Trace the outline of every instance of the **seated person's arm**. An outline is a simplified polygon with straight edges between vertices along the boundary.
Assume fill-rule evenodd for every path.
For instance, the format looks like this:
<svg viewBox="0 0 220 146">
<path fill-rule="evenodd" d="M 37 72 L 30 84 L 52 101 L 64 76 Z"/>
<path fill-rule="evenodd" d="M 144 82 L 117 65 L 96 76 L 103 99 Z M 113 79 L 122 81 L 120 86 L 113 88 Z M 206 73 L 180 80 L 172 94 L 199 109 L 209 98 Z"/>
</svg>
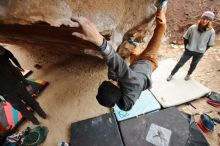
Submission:
<svg viewBox="0 0 220 146">
<path fill-rule="evenodd" d="M 20 64 L 16 58 L 14 56 L 9 50 L 6 50 L 6 54 L 10 60 L 14 61 L 13 62 L 19 69 L 23 71 L 23 70 Z"/>
<path fill-rule="evenodd" d="M 20 71 L 24 71 L 24 70 L 21 66 L 18 61 L 10 51 L 5 49 L 6 50 L 6 54 L 8 57 L 8 58 L 12 60 L 17 67 L 18 67 Z M 26 87 L 27 86 L 29 85 L 27 81 L 19 71 L 19 75 L 21 76 L 21 79 Z"/>
</svg>

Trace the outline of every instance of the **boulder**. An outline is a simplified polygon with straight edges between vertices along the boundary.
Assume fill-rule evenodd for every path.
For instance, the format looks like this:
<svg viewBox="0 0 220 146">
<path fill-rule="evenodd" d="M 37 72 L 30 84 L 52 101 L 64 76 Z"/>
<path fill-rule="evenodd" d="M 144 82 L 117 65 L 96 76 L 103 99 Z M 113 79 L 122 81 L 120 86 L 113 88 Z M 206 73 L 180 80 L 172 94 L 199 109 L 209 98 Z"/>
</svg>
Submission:
<svg viewBox="0 0 220 146">
<path fill-rule="evenodd" d="M 71 33 L 80 29 L 74 28 L 75 24 L 71 21 L 71 17 L 78 16 L 85 16 L 95 23 L 98 29 L 105 37 L 111 41 L 116 48 L 120 45 L 127 34 L 133 34 L 137 35 L 138 30 L 142 36 L 146 32 L 147 25 L 152 19 L 156 11 L 154 4 L 158 3 L 161 0 L 140 0 L 136 1 L 132 0 L 110 0 L 106 1 L 100 0 L 46 0 L 0 0 L 0 41 L 4 43 L 22 44 L 27 42 L 33 44 L 49 46 L 55 48 L 60 48 L 66 51 L 73 51 L 77 53 L 88 52 L 84 50 L 95 50 L 96 46 L 72 36 Z"/>
</svg>

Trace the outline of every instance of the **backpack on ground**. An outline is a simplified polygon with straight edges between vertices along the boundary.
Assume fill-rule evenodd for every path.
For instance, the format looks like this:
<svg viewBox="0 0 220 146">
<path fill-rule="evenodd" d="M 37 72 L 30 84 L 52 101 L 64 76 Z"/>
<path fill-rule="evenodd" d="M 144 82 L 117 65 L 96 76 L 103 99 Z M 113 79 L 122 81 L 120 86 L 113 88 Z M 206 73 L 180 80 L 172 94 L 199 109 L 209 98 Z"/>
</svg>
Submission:
<svg viewBox="0 0 220 146">
<path fill-rule="evenodd" d="M 48 133 L 48 129 L 45 127 L 38 126 L 30 130 L 28 134 L 24 136 L 24 137 L 23 141 L 22 146 L 37 146 L 44 142 L 46 138 Z"/>
</svg>

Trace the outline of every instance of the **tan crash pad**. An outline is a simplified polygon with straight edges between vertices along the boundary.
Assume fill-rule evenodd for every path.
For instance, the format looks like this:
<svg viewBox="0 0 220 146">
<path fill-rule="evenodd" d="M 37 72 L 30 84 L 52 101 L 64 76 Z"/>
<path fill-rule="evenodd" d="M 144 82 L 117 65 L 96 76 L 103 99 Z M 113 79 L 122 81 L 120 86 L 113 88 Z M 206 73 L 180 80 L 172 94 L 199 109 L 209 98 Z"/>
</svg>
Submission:
<svg viewBox="0 0 220 146">
<path fill-rule="evenodd" d="M 199 98 L 207 94 L 210 90 L 195 80 L 191 78 L 190 80 L 186 81 L 184 79 L 185 75 L 186 77 L 186 72 L 183 71 L 183 69 L 179 69 L 179 71 L 174 75 L 172 80 L 168 82 L 167 80 L 166 80 L 169 75 L 176 64 L 176 62 L 171 59 L 168 59 L 161 62 L 160 61 L 158 68 L 153 72 L 152 77 L 152 82 L 153 80 L 151 92 L 155 95 L 156 98 L 163 107 L 169 107 L 179 105 Z"/>
</svg>

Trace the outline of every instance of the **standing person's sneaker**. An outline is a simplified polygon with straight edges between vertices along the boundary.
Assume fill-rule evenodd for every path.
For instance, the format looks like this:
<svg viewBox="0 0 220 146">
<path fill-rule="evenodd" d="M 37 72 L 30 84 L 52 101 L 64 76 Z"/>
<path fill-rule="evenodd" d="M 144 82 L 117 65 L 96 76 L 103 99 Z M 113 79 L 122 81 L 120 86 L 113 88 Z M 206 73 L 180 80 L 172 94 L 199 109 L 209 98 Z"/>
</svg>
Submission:
<svg viewBox="0 0 220 146">
<path fill-rule="evenodd" d="M 186 81 L 190 80 L 190 75 L 186 75 L 186 77 L 184 78 Z"/>
<path fill-rule="evenodd" d="M 167 81 L 170 81 L 172 79 L 173 75 L 169 75 L 167 79 Z"/>
</svg>

